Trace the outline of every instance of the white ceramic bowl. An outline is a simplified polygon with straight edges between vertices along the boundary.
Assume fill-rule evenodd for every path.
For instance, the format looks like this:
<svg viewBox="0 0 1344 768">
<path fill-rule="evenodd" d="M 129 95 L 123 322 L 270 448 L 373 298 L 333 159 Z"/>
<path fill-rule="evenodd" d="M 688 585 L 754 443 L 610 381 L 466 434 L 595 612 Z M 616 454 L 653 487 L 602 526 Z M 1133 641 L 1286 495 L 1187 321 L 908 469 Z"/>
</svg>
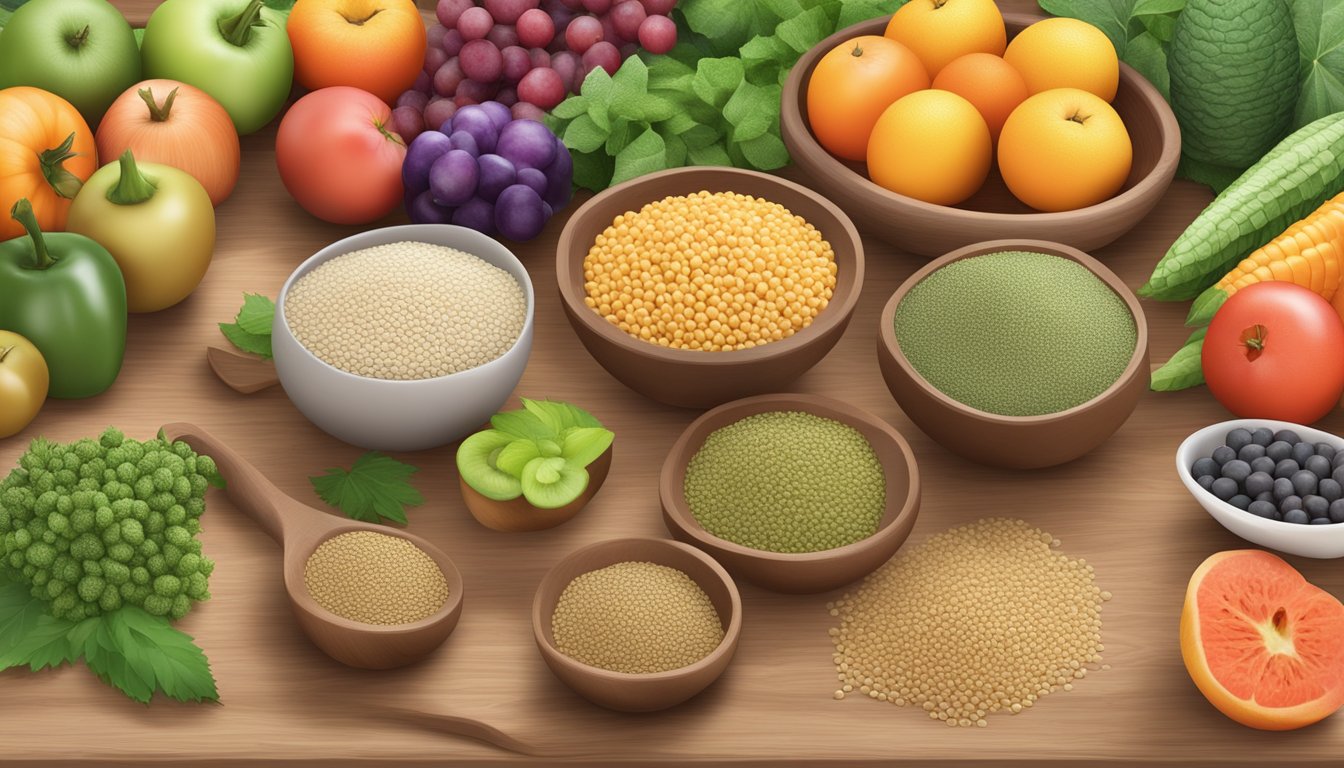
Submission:
<svg viewBox="0 0 1344 768">
<path fill-rule="evenodd" d="M 535 303 L 533 287 L 525 267 L 512 252 L 495 240 L 471 229 L 450 225 L 424 224 L 388 227 L 358 234 L 330 244 L 302 263 L 285 282 L 277 300 L 273 328 L 273 356 L 280 382 L 296 407 L 319 428 L 345 442 L 365 448 L 389 451 L 416 451 L 446 445 L 474 431 L 501 408 L 522 377 L 532 345 Z M 286 297 L 295 281 L 322 263 L 347 252 L 403 241 L 418 241 L 451 247 L 473 254 L 513 275 L 524 289 L 527 308 L 523 329 L 516 343 L 502 356 L 476 368 L 437 378 L 409 381 L 375 379 L 344 372 L 317 358 L 294 337 L 284 316 Z"/>
<path fill-rule="evenodd" d="M 1227 433 L 1236 428 L 1254 429 L 1264 427 L 1276 432 L 1285 429 L 1295 431 L 1303 440 L 1314 443 L 1324 442 L 1344 451 L 1344 439 L 1320 430 L 1288 422 L 1259 419 L 1239 419 L 1213 424 L 1190 435 L 1179 447 L 1176 454 L 1177 474 L 1188 490 L 1213 518 L 1230 531 L 1252 543 L 1290 554 L 1323 559 L 1344 557 L 1344 523 L 1328 525 L 1303 525 L 1262 518 L 1228 504 L 1197 484 L 1190 470 L 1196 460 L 1211 455 L 1213 450 L 1223 444 Z"/>
</svg>

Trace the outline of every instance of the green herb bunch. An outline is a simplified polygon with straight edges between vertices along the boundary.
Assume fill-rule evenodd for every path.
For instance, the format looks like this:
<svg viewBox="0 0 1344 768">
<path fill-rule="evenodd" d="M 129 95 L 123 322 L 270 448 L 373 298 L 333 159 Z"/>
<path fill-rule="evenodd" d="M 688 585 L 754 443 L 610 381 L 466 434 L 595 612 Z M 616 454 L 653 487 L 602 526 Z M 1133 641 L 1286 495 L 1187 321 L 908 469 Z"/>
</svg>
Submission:
<svg viewBox="0 0 1344 768">
<path fill-rule="evenodd" d="M 550 127 L 566 144 L 574 158 L 574 179 L 577 186 L 596 191 L 650 172 L 689 165 L 727 165 L 764 170 L 778 169 L 790 162 L 779 129 L 781 89 L 792 66 L 802 54 L 839 29 L 892 12 L 906 0 L 681 0 L 674 12 L 680 43 L 665 56 L 642 54 L 628 58 L 613 77 L 597 67 L 586 78 L 579 93 L 559 104 L 548 117 Z"/>
<path fill-rule="evenodd" d="M 586 467 L 600 457 L 612 444 L 614 435 L 585 410 L 565 403 L 523 399 L 524 409 L 499 413 L 491 418 L 491 428 L 471 435 L 459 447 L 456 460 L 461 477 L 475 490 L 490 499 L 506 501 L 522 497 L 537 508 L 560 508 L 579 498 L 588 487 L 589 477 Z"/>
</svg>

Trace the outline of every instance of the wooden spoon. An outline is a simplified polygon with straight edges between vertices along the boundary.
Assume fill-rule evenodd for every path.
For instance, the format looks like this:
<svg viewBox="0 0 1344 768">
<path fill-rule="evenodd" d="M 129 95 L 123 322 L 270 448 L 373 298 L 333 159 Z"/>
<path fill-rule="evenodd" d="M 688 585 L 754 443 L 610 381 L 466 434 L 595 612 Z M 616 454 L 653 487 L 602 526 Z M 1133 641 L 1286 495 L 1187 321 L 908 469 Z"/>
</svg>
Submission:
<svg viewBox="0 0 1344 768">
<path fill-rule="evenodd" d="M 243 394 L 251 394 L 279 384 L 279 379 L 273 362 L 261 358 L 245 356 L 217 347 L 207 347 L 207 361 L 218 378 L 232 389 Z"/>
<path fill-rule="evenodd" d="M 236 505 L 256 521 L 283 549 L 284 582 L 294 615 L 312 642 L 335 659 L 353 667 L 376 669 L 394 668 L 418 661 L 436 649 L 454 629 L 460 617 L 463 599 L 463 585 L 460 573 L 445 553 L 424 539 L 394 528 L 341 518 L 321 512 L 286 495 L 240 455 L 200 427 L 187 423 L 177 423 L 164 426 L 167 439 L 185 441 L 197 452 L 213 458 L 227 484 L 225 492 Z M 441 570 L 449 586 L 449 598 L 435 614 L 414 623 L 389 626 L 367 624 L 342 618 L 321 607 L 307 591 L 304 574 L 306 562 L 318 545 L 334 536 L 353 531 L 370 531 L 406 539 L 430 556 Z"/>
</svg>

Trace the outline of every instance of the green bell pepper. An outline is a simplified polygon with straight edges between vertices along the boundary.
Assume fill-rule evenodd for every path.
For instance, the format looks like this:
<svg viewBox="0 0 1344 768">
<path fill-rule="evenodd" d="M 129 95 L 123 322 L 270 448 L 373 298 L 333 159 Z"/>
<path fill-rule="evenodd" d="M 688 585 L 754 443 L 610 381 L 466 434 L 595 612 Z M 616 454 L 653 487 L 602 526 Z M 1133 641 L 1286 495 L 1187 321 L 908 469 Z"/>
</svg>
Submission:
<svg viewBox="0 0 1344 768">
<path fill-rule="evenodd" d="M 27 198 L 18 200 L 11 210 L 11 216 L 23 225 L 29 234 L 0 243 L 0 327 L 28 338 L 39 350 L 50 368 L 50 397 L 68 399 L 91 397 L 108 389 L 118 376 L 124 356 L 127 324 L 127 297 L 123 275 L 110 253 L 92 239 L 72 233 L 42 233 Z"/>
</svg>

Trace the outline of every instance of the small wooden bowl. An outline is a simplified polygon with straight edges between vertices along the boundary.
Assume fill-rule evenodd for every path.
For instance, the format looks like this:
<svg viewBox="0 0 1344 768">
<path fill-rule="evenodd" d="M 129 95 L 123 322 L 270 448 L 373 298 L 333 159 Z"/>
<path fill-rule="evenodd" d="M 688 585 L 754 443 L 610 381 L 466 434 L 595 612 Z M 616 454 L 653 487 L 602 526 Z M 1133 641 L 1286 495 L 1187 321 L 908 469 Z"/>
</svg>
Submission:
<svg viewBox="0 0 1344 768">
<path fill-rule="evenodd" d="M 1149 384 L 1148 330 L 1144 313 L 1136 297 L 1117 276 L 1097 260 L 1070 246 L 1031 240 L 1001 240 L 964 247 L 930 262 L 905 281 L 886 304 L 881 314 L 877 345 L 880 369 L 890 391 L 905 413 L 924 431 L 949 450 L 980 463 L 1014 469 L 1032 469 L 1062 464 L 1086 454 L 1110 437 L 1130 416 Z M 1089 401 L 1058 413 L 1026 417 L 1003 416 L 986 412 L 958 402 L 935 388 L 912 367 L 895 338 L 894 319 L 898 305 L 913 287 L 930 274 L 955 261 L 980 255 L 1011 250 L 1045 253 L 1073 260 L 1091 271 L 1124 301 L 1135 322 L 1137 335 L 1134 352 L 1125 370 L 1111 386 Z"/>
<path fill-rule="evenodd" d="M 571 519 L 595 496 L 607 477 L 611 466 L 613 448 L 609 448 L 588 467 L 589 477 L 588 487 L 578 499 L 563 507 L 547 509 L 534 506 L 522 497 L 507 501 L 497 501 L 482 495 L 459 476 L 459 486 L 467 508 L 478 522 L 491 529 L 504 532 L 527 532 L 543 530 L 557 526 Z"/>
<path fill-rule="evenodd" d="M 557 275 L 563 307 L 578 337 L 595 359 L 623 384 L 654 400 L 679 407 L 704 408 L 744 396 L 777 389 L 801 375 L 827 354 L 843 334 L 859 297 L 864 275 L 863 247 L 858 232 L 843 210 L 811 190 L 772 175 L 732 168 L 692 167 L 654 173 L 620 184 L 594 196 L 570 217 L 560 236 L 557 249 Z M 691 194 L 702 190 L 750 194 L 782 205 L 811 223 L 832 246 L 838 267 L 837 283 L 828 306 L 807 327 L 785 339 L 749 349 L 721 352 L 670 349 L 634 338 L 585 305 L 583 262 L 596 238 L 618 215 L 669 196 Z"/>
<path fill-rule="evenodd" d="M 708 551 L 737 575 L 767 589 L 788 593 L 816 593 L 838 588 L 872 572 L 893 556 L 909 535 L 917 519 L 921 497 L 920 477 L 913 452 L 903 437 L 887 423 L 864 410 L 830 398 L 800 394 L 773 394 L 743 399 L 712 409 L 690 424 L 670 450 L 660 476 L 660 494 L 665 524 L 674 537 Z M 877 531 L 866 539 L 833 549 L 808 553 L 778 553 L 752 549 L 718 537 L 705 530 L 692 513 L 683 493 L 687 466 L 712 432 L 754 414 L 775 411 L 802 411 L 845 423 L 860 432 L 869 441 L 884 470 L 886 482 L 886 506 Z"/>
<path fill-rule="evenodd" d="M 647 712 L 668 708 L 687 700 L 709 686 L 723 673 L 736 651 L 742 624 L 741 597 L 730 575 L 708 555 L 686 544 L 654 538 L 628 538 L 603 541 L 583 547 L 564 558 L 543 577 L 533 601 L 532 622 L 535 640 L 545 662 L 558 678 L 577 693 L 592 702 L 611 709 L 628 712 Z M 659 673 L 631 674 L 610 671 L 585 664 L 561 653 L 555 645 L 550 622 L 561 594 L 574 578 L 588 572 L 626 561 L 643 561 L 676 568 L 694 580 L 707 595 L 718 613 L 724 629 L 724 639 L 710 654 L 690 666 Z"/>
<path fill-rule="evenodd" d="M 1180 157 L 1180 131 L 1175 117 L 1162 95 L 1137 71 L 1121 62 L 1119 88 L 1112 104 L 1125 123 L 1133 144 L 1133 165 L 1122 191 L 1107 201 L 1072 211 L 1051 213 L 1037 212 L 1015 199 L 995 170 L 982 190 L 958 207 L 934 205 L 886 190 L 870 180 L 863 163 L 848 162 L 832 156 L 814 139 L 806 114 L 806 92 L 811 75 L 819 59 L 840 43 L 861 35 L 883 35 L 889 16 L 856 24 L 829 37 L 804 54 L 794 66 L 783 89 L 781 104 L 781 133 L 795 164 L 813 180 L 817 189 L 835 201 L 867 231 L 911 253 L 931 257 L 977 242 L 1003 238 L 1050 240 L 1090 251 L 1105 246 L 1129 231 L 1153 209 L 1173 180 Z M 1010 37 L 1044 16 L 1008 13 L 1003 14 Z"/>
</svg>

